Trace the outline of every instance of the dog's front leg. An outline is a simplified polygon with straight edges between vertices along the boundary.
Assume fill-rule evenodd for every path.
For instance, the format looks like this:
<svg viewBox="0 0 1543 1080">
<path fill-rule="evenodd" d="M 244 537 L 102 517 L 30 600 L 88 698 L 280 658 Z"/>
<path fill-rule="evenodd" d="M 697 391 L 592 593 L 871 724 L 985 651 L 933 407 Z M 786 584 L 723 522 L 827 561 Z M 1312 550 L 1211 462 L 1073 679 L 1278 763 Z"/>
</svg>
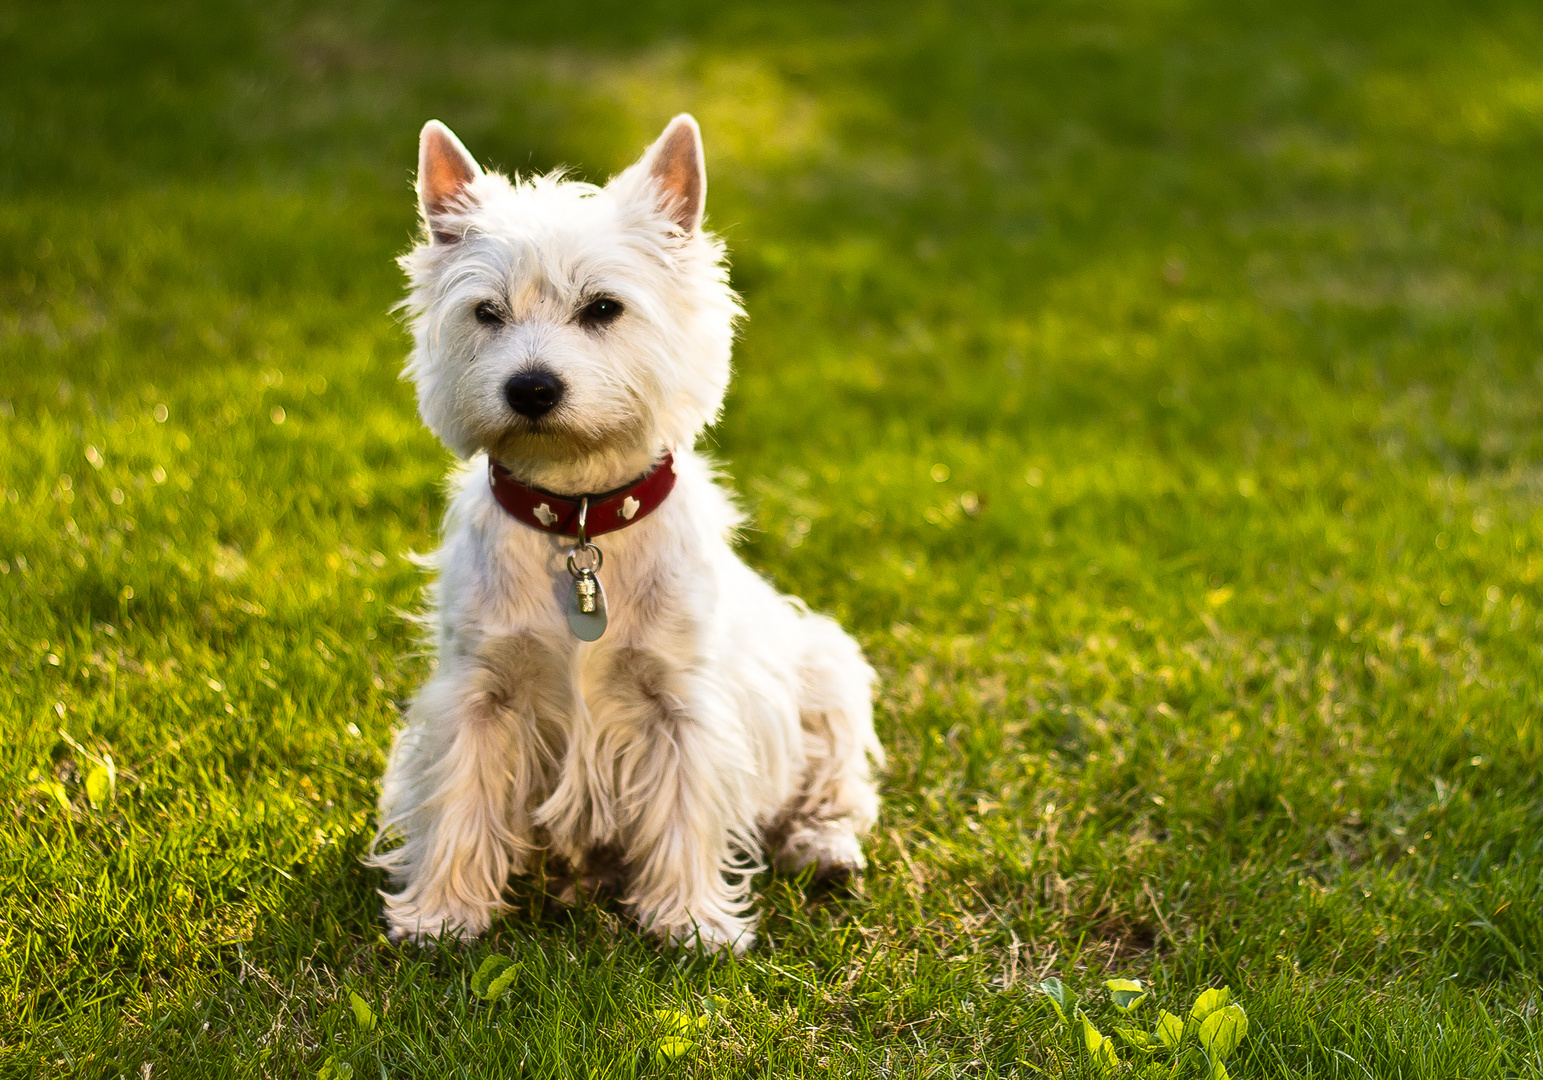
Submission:
<svg viewBox="0 0 1543 1080">
<path fill-rule="evenodd" d="M 616 751 L 615 789 L 619 835 L 630 869 L 627 900 L 644 928 L 673 943 L 742 952 L 754 942 L 754 920 L 747 915 L 749 878 L 755 845 L 749 752 L 730 704 L 704 676 L 670 670 L 658 658 L 627 650 L 617 660 L 611 700 L 596 711 L 597 729 Z"/>
<path fill-rule="evenodd" d="M 385 916 L 393 939 L 419 940 L 442 936 L 471 937 L 484 932 L 503 905 L 503 891 L 510 874 L 524 869 L 524 857 L 534 846 L 527 807 L 544 795 L 552 748 L 544 745 L 535 684 L 511 678 L 506 658 L 519 650 L 498 649 L 477 657 L 458 657 L 445 662 L 421 690 L 409 710 L 407 726 L 398 737 L 383 785 L 378 841 L 399 836 L 403 842 L 392 850 L 372 853 L 368 862 L 387 871 L 398 892 L 385 894 Z"/>
</svg>

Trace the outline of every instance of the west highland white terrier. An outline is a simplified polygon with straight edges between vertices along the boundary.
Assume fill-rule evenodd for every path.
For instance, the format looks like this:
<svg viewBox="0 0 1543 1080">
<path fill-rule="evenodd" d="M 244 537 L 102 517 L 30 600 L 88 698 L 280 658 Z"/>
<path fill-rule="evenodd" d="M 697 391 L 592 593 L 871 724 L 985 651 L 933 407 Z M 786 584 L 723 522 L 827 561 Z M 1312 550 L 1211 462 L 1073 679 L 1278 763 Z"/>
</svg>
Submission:
<svg viewBox="0 0 1543 1080">
<path fill-rule="evenodd" d="M 749 882 L 767 853 L 778 868 L 845 876 L 865 866 L 859 843 L 879 809 L 869 765 L 883 760 L 870 715 L 874 674 L 854 641 L 831 620 L 778 593 L 735 555 L 730 542 L 740 516 L 694 441 L 721 410 L 739 304 L 728 284 L 722 243 L 702 227 L 706 180 L 697 122 L 679 115 L 636 163 L 601 188 L 551 175 L 525 179 L 484 171 L 445 125 L 431 121 L 422 129 L 417 186 L 427 237 L 403 259 L 415 346 L 407 366 L 426 424 L 466 463 L 455 476 L 431 600 L 437 665 L 411 704 L 383 781 L 379 832 L 369 861 L 390 875 L 384 913 L 394 938 L 470 937 L 484 932 L 502 907 L 509 876 L 542 864 L 569 874 L 567 893 L 614 884 L 643 927 L 669 942 L 741 952 L 754 941 Z"/>
</svg>

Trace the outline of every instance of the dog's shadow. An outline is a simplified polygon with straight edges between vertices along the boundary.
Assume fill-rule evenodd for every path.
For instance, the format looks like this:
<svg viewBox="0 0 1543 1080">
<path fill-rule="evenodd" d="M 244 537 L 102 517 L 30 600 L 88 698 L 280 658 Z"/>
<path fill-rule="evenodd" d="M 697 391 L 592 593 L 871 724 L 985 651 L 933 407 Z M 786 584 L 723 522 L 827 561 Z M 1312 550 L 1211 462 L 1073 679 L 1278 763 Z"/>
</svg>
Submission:
<svg viewBox="0 0 1543 1080">
<path fill-rule="evenodd" d="M 610 846 L 590 852 L 583 866 L 576 869 L 560 856 L 548 855 L 528 874 L 512 878 L 505 892 L 509 907 L 489 931 L 494 937 L 501 929 L 517 927 L 523 933 L 541 925 L 570 932 L 592 921 L 601 923 L 609 933 L 631 933 L 652 948 L 659 949 L 623 901 L 630 870 L 622 850 Z M 832 908 L 843 908 L 863 896 L 863 878 L 846 871 L 822 873 L 812 866 L 792 873 L 764 868 L 754 875 L 751 900 L 765 921 L 782 922 L 796 910 L 806 915 Z"/>
<path fill-rule="evenodd" d="M 383 874 L 362 864 L 369 837 L 361 835 L 317 852 L 313 858 L 274 875 L 249 937 L 231 947 L 228 968 L 239 977 L 249 968 L 277 971 L 295 965 L 344 972 L 364 964 L 406 964 L 447 977 L 457 977 L 471 957 L 541 942 L 585 943 L 608 950 L 636 952 L 638 962 L 677 963 L 695 951 L 663 945 L 640 926 L 624 899 L 628 867 L 619 849 L 604 849 L 592 853 L 578 870 L 556 855 L 542 856 L 528 873 L 510 877 L 505 890 L 505 909 L 483 937 L 467 941 L 449 938 L 418 945 L 388 941 L 379 891 L 389 887 Z M 807 868 L 795 874 L 764 870 L 755 875 L 751 892 L 763 937 L 782 936 L 816 915 L 839 918 L 864 901 L 863 878 L 840 875 L 821 876 Z"/>
</svg>

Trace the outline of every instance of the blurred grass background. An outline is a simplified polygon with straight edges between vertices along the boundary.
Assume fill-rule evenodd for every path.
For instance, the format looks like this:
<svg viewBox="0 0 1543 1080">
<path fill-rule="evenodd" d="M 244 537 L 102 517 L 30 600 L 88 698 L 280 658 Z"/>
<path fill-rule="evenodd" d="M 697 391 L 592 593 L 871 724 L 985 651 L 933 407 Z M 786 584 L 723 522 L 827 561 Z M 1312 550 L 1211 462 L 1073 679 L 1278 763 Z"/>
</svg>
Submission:
<svg viewBox="0 0 1543 1080">
<path fill-rule="evenodd" d="M 0 1070 L 14 1076 L 313 1075 L 331 1058 L 363 1076 L 1088 1075 L 1098 1071 L 1035 986 L 1058 975 L 1109 1031 L 1099 979 L 1134 974 L 1176 1013 L 1205 985 L 1230 985 L 1252 1021 L 1235 1076 L 1517 1076 L 1541 1073 L 1537 970 L 1543 948 L 1539 685 L 1543 662 L 1543 357 L 1538 340 L 1543 214 L 1543 11 L 1527 3 L 1064 3 L 440 5 L 11 3 L 0 9 L 0 752 Z M 734 965 L 663 955 L 607 907 L 563 913 L 520 884 L 516 912 L 479 946 L 416 955 L 380 943 L 375 878 L 358 865 L 396 712 L 425 669 L 401 612 L 418 603 L 424 581 L 402 556 L 433 547 L 446 464 L 397 375 L 407 341 L 390 311 L 415 225 L 410 183 L 420 123 L 444 119 L 486 163 L 604 179 L 682 109 L 702 121 L 710 162 L 709 223 L 726 236 L 749 312 L 726 418 L 709 436 L 753 515 L 746 555 L 776 581 L 852 627 L 881 671 L 886 807 L 863 892 L 807 899 L 796 881 L 762 882 L 764 947 Z M 655 1008 L 697 1010 L 708 993 L 724 1003 L 692 1054 L 661 1061 Z M 509 1004 L 487 1008 L 467 988 L 489 950 L 520 963 Z M 369 1000 L 380 1023 L 360 1029 L 347 993 Z"/>
</svg>

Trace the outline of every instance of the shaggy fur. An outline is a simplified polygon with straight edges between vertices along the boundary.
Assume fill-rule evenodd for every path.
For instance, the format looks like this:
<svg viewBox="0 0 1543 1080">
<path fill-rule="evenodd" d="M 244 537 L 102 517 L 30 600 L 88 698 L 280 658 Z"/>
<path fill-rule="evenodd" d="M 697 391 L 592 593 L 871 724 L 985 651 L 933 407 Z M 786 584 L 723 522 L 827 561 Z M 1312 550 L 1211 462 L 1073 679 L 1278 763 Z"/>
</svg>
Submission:
<svg viewBox="0 0 1543 1080">
<path fill-rule="evenodd" d="M 871 723 L 872 673 L 855 642 L 834 623 L 775 591 L 731 551 L 737 512 L 693 443 L 721 409 L 738 306 L 727 283 L 722 244 L 700 226 L 706 183 L 698 126 L 681 115 L 637 163 L 602 188 L 549 176 L 513 180 L 482 170 L 447 129 L 433 121 L 423 129 L 418 180 L 427 238 L 404 258 L 415 347 L 407 367 L 426 424 L 467 463 L 454 480 L 432 598 L 437 667 L 412 702 L 384 779 L 374 865 L 387 871 L 395 890 L 385 894 L 385 917 L 396 938 L 478 935 L 500 911 L 507 879 L 545 851 L 592 880 L 614 879 L 642 925 L 667 941 L 743 951 L 754 939 L 748 885 L 767 847 L 777 867 L 840 875 L 863 868 L 859 839 L 879 808 L 869 764 L 882 758 Z M 486 454 L 526 483 L 563 494 L 613 490 L 645 473 L 668 452 L 675 454 L 676 488 L 654 514 L 599 540 L 611 624 L 599 642 L 578 642 L 564 620 L 570 540 L 527 528 L 507 515 L 490 495 Z M 565 389 L 559 406 L 534 421 L 514 412 L 503 390 L 510 377 L 539 368 L 556 374 Z M 611 298 L 623 313 L 603 326 L 584 321 L 583 311 L 599 297 Z"/>
</svg>

